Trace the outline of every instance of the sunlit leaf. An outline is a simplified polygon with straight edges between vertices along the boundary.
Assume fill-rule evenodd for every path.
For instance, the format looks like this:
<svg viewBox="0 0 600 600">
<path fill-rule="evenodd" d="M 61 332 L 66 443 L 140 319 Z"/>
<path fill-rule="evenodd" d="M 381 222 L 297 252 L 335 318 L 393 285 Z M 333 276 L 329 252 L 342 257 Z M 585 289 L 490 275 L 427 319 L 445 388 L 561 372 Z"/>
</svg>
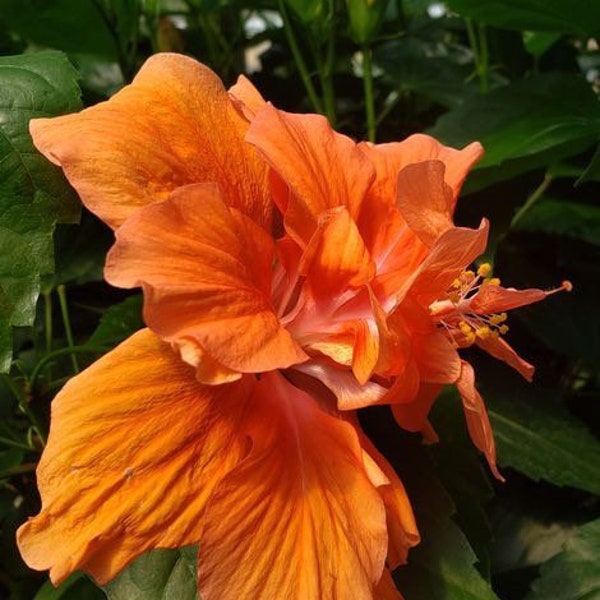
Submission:
<svg viewBox="0 0 600 600">
<path fill-rule="evenodd" d="M 533 591 L 527 596 L 525 600 L 591 600 L 600 597 L 600 570 L 598 566 L 598 559 L 600 555 L 600 518 L 581 527 L 578 534 L 567 541 L 564 546 L 564 550 L 541 567 L 541 576 L 532 585 Z"/>
<path fill-rule="evenodd" d="M 492 91 L 488 94 L 467 99 L 462 105 L 445 114 L 429 132 L 440 140 L 453 146 L 462 147 L 474 140 L 480 141 L 484 146 L 486 153 L 467 182 L 468 189 L 477 189 L 489 184 L 579 153 L 597 141 L 600 131 L 600 102 L 589 84 L 582 78 L 574 75 L 553 73 L 541 75 L 513 83 Z"/>
<path fill-rule="evenodd" d="M 522 216 L 514 225 L 514 230 L 533 231 L 542 231 L 557 235 L 562 235 L 581 239 L 591 244 L 600 245 L 600 205 L 586 204 L 565 200 L 559 200 L 545 197 L 539 201 L 528 210 Z"/>
<path fill-rule="evenodd" d="M 140 557 L 114 580 L 104 587 L 109 600 L 198 600 L 196 577 L 196 564 L 197 548 L 186 548 L 178 550 L 155 550 Z"/>
<path fill-rule="evenodd" d="M 570 486 L 596 494 L 600 494 L 600 444 L 588 429 L 562 405 L 556 392 L 552 390 L 540 390 L 521 380 L 506 369 L 500 378 L 489 366 L 478 370 L 481 390 L 486 402 L 497 446 L 499 464 L 504 467 L 511 467 L 537 481 L 544 480 L 560 486 Z"/>
<path fill-rule="evenodd" d="M 536 0 L 488 0 L 483 2 L 479 0 L 447 0 L 448 5 L 462 16 L 468 17 L 495 26 L 521 30 L 548 31 L 567 33 L 573 33 L 584 36 L 589 35 L 597 35 L 600 31 L 600 5 L 594 0 L 579 0 L 575 2 L 570 2 L 566 0 L 545 0 L 543 4 Z"/>
<path fill-rule="evenodd" d="M 76 222 L 79 212 L 79 205 L 75 195 L 59 169 L 52 165 L 35 150 L 28 132 L 28 121 L 34 117 L 56 115 L 77 110 L 81 107 L 76 73 L 63 54 L 52 52 L 0 58 L 0 343 L 0 371 L 8 369 L 11 353 L 10 326 L 26 326 L 32 324 L 40 285 L 40 277 L 53 271 L 52 233 L 56 222 Z"/>
</svg>

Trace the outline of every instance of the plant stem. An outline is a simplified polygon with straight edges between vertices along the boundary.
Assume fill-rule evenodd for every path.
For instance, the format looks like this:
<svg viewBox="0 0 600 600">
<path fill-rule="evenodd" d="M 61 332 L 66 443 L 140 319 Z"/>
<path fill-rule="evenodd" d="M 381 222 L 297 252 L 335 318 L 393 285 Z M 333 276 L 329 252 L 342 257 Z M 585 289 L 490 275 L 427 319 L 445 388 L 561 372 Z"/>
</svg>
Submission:
<svg viewBox="0 0 600 600">
<path fill-rule="evenodd" d="M 30 446 L 8 438 L 0 436 L 0 444 L 27 451 L 31 451 L 32 449 Z"/>
<path fill-rule="evenodd" d="M 465 19 L 469 43 L 472 49 L 475 68 L 479 81 L 480 92 L 485 95 L 489 90 L 489 55 L 485 25 L 478 23 L 477 34 L 471 19 Z"/>
<path fill-rule="evenodd" d="M 28 419 L 43 445 L 45 446 L 46 438 L 45 434 L 43 433 L 44 429 L 38 418 L 31 409 L 27 400 L 27 399 L 20 389 L 18 388 L 13 380 L 9 375 L 3 374 L 2 377 L 5 383 L 18 402 L 19 407 Z"/>
<path fill-rule="evenodd" d="M 547 173 L 541 183 L 532 193 L 527 199 L 526 201 L 515 214 L 511 222 L 511 227 L 515 225 L 523 216 L 542 196 L 554 179 L 552 175 Z"/>
<path fill-rule="evenodd" d="M 372 49 L 367 45 L 362 46 L 363 66 L 363 77 L 364 95 L 367 125 L 367 139 L 371 142 L 375 142 L 376 138 L 376 122 L 374 102 L 373 85 L 372 60 Z"/>
<path fill-rule="evenodd" d="M 316 112 L 324 114 L 323 106 L 316 92 L 306 65 L 301 53 L 286 10 L 283 0 L 278 0 L 279 10 L 283 21 L 284 31 L 297 67 L 311 102 Z"/>
<path fill-rule="evenodd" d="M 69 349 L 74 348 L 74 340 L 69 317 L 65 286 L 61 284 L 57 288 L 57 294 L 58 294 L 61 311 L 66 336 Z M 75 353 L 70 354 L 74 373 L 79 373 L 80 369 L 78 361 Z"/>
<path fill-rule="evenodd" d="M 43 357 L 36 365 L 33 369 L 29 378 L 30 384 L 33 388 L 41 370 L 47 363 L 57 357 L 77 353 L 104 353 L 110 348 L 97 346 L 89 346 L 74 346 L 58 349 Z"/>
</svg>

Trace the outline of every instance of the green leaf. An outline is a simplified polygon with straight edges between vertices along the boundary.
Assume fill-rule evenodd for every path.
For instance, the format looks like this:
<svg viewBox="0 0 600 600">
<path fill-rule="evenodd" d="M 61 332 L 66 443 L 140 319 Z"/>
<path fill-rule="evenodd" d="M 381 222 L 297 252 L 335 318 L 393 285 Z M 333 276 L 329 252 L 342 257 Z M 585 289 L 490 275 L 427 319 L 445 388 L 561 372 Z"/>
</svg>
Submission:
<svg viewBox="0 0 600 600">
<path fill-rule="evenodd" d="M 198 600 L 196 568 L 197 547 L 173 550 L 156 550 L 143 555 L 104 588 L 110 600 Z"/>
<path fill-rule="evenodd" d="M 77 572 L 72 575 L 58 587 L 54 587 L 50 581 L 45 583 L 35 596 L 34 600 L 106 600 L 105 594 L 86 576 L 82 573 Z"/>
<path fill-rule="evenodd" d="M 488 410 L 497 446 L 499 464 L 503 467 L 512 467 L 536 481 L 544 480 L 560 486 L 570 486 L 600 495 L 600 444 L 583 423 L 569 413 L 560 401 L 560 397 L 555 390 L 535 388 L 507 370 L 500 378 L 485 358 L 482 364 L 487 367 L 478 369 L 478 379 Z"/>
<path fill-rule="evenodd" d="M 117 59 L 117 50 L 115 40 L 103 19 L 101 9 L 97 6 L 103 3 L 89 0 L 0 0 L 0 11 L 8 29 L 23 39 L 38 46 L 57 49 L 72 53 L 87 53 Z"/>
<path fill-rule="evenodd" d="M 76 222 L 79 214 L 79 204 L 76 196 L 59 169 L 52 165 L 35 150 L 28 132 L 28 125 L 31 118 L 57 115 L 77 110 L 81 107 L 76 72 L 63 54 L 53 52 L 0 58 L 0 344 L 0 372 L 8 369 L 11 353 L 10 326 L 27 326 L 32 324 L 42 275 L 51 274 L 54 268 L 53 259 L 52 234 L 56 222 Z"/>
<path fill-rule="evenodd" d="M 600 569 L 598 569 L 598 562 L 600 555 L 600 518 L 581 527 L 578 534 L 565 543 L 563 552 L 555 556 L 541 567 L 541 576 L 532 585 L 532 591 L 525 600 L 593 600 L 600 597 Z"/>
<path fill-rule="evenodd" d="M 591 244 L 600 245 L 600 206 L 544 197 L 526 211 L 514 225 L 513 230 L 534 231 L 541 231 L 557 235 L 562 235 L 584 240 Z"/>
<path fill-rule="evenodd" d="M 489 579 L 490 573 L 490 551 L 492 532 L 484 507 L 493 498 L 493 489 L 484 470 L 478 453 L 469 436 L 460 399 L 455 388 L 448 387 L 436 400 L 430 418 L 434 427 L 442 443 L 432 445 L 429 450 L 434 458 L 441 482 L 450 495 L 456 507 L 456 514 L 454 518 L 466 536 L 478 559 L 480 571 Z"/>
<path fill-rule="evenodd" d="M 128 298 L 124 301 L 108 308 L 102 317 L 98 326 L 88 341 L 88 345 L 93 346 L 115 346 L 129 336 L 143 327 L 142 314 L 141 315 L 143 299 L 141 295 L 136 295 Z"/>
<path fill-rule="evenodd" d="M 483 2 L 479 0 L 447 0 L 447 4 L 462 16 L 495 26 L 519 30 L 548 31 L 577 34 L 585 37 L 589 35 L 594 36 L 600 34 L 600 4 L 595 0 L 578 0 L 574 2 L 563 0 L 546 0 L 542 3 L 537 0 L 490 0 Z"/>
<path fill-rule="evenodd" d="M 397 432 L 394 441 L 395 453 L 400 457 L 410 456 L 410 460 L 397 460 L 395 466 L 406 487 L 414 509 L 422 539 L 420 544 L 410 552 L 408 565 L 397 570 L 395 574 L 398 586 L 406 600 L 422 600 L 428 598 L 439 600 L 498 600 L 491 588 L 475 567 L 477 558 L 466 538 L 452 518 L 455 512 L 452 500 L 436 476 L 434 466 L 420 443 L 414 439 L 398 439 Z"/>
<path fill-rule="evenodd" d="M 468 181 L 468 189 L 472 191 L 489 184 L 579 153 L 598 140 L 600 133 L 600 104 L 590 85 L 583 78 L 567 74 L 544 74 L 499 88 L 486 95 L 471 98 L 439 119 L 436 126 L 428 132 L 443 142 L 456 147 L 462 147 L 475 140 L 482 142 L 486 152 Z"/>
<path fill-rule="evenodd" d="M 378 46 L 374 56 L 377 65 L 383 69 L 386 78 L 403 91 L 414 91 L 447 107 L 457 107 L 467 98 L 475 94 L 477 90 L 476 82 L 466 82 L 472 70 L 472 66 L 464 55 L 460 55 L 446 46 L 437 42 L 428 43 L 415 37 L 406 37 Z"/>
</svg>

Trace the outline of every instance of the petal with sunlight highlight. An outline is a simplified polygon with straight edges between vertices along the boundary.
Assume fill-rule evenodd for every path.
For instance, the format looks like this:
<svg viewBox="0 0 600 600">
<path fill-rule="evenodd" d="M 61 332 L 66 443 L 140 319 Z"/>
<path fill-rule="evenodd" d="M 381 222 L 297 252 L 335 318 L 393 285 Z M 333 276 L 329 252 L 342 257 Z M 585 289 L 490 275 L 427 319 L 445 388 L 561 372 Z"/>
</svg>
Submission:
<svg viewBox="0 0 600 600">
<path fill-rule="evenodd" d="M 407 166 L 427 161 L 441 161 L 445 166 L 445 173 L 444 180 L 452 190 L 454 204 L 464 180 L 470 170 L 483 154 L 483 148 L 477 141 L 460 150 L 442 145 L 435 139 L 425 134 L 415 134 L 402 141 L 374 145 L 365 141 L 357 146 L 365 153 L 376 167 L 377 175 L 376 181 L 369 193 L 378 198 L 382 202 L 395 202 L 397 191 L 397 181 L 398 173 Z"/>
<path fill-rule="evenodd" d="M 193 369 L 181 361 L 169 346 L 148 330 L 141 330 L 69 382 L 53 401 L 50 437 L 37 471 L 42 504 L 41 513 L 23 525 L 18 532 L 19 549 L 28 564 L 37 569 L 50 569 L 51 580 L 57 585 L 75 570 L 81 569 L 91 573 L 100 584 L 112 579 L 127 564 L 145 551 L 159 547 L 179 547 L 198 542 L 206 505 L 219 481 L 238 463 L 247 451 L 246 438 L 238 438 L 237 431 L 243 398 L 247 396 L 247 381 L 216 387 L 202 386 L 195 381 Z"/>
<path fill-rule="evenodd" d="M 444 181 L 445 165 L 439 161 L 427 161 L 405 167 L 398 175 L 397 205 L 403 217 L 407 224 L 423 243 L 430 247 L 447 231 L 453 227 L 453 207 L 452 190 Z"/>
<path fill-rule="evenodd" d="M 325 413 L 311 397 L 286 381 L 281 375 L 268 373 L 256 384 L 246 416 L 244 431 L 253 441 L 252 449 L 246 460 L 221 483 L 210 505 L 201 539 L 202 557 L 199 566 L 199 590 L 203 600 L 234 600 L 241 598 L 323 600 L 373 600 L 373 589 L 382 576 L 387 544 L 385 509 L 381 498 L 365 472 L 358 437 L 352 426 Z"/>
<path fill-rule="evenodd" d="M 281 179 L 274 187 L 274 200 L 284 215 L 287 231 L 299 244 L 306 245 L 317 228 L 319 215 L 328 209 L 345 205 L 352 218 L 356 218 L 365 195 L 374 177 L 374 170 L 370 162 L 351 139 L 333 131 L 326 118 L 319 115 L 302 115 L 283 112 L 268 104 L 258 112 L 252 122 L 246 139 L 258 148 L 260 153 Z"/>
<path fill-rule="evenodd" d="M 164 339 L 171 342 L 195 340 L 202 349 L 223 366 L 241 372 L 257 372 L 290 366 L 306 359 L 305 354 L 278 321 L 270 303 L 271 268 L 274 252 L 274 241 L 265 231 L 240 212 L 225 205 L 215 185 L 195 185 L 178 189 L 168 200 L 148 206 L 132 215 L 116 233 L 117 240 L 107 259 L 105 274 L 111 284 L 123 287 L 143 286 L 145 293 L 144 311 L 147 324 Z"/>
<path fill-rule="evenodd" d="M 237 207 L 259 223 L 269 226 L 271 217 L 271 208 L 268 199 L 268 183 L 267 168 L 258 158 L 253 148 L 243 141 L 249 124 L 235 108 L 220 80 L 211 70 L 190 58 L 173 54 L 158 54 L 147 60 L 132 83 L 110 99 L 76 114 L 31 121 L 31 131 L 36 147 L 54 163 L 60 165 L 88 208 L 111 226 L 118 227 L 134 210 L 158 200 L 163 200 L 177 187 L 193 183 L 218 182 L 228 204 Z"/>
</svg>

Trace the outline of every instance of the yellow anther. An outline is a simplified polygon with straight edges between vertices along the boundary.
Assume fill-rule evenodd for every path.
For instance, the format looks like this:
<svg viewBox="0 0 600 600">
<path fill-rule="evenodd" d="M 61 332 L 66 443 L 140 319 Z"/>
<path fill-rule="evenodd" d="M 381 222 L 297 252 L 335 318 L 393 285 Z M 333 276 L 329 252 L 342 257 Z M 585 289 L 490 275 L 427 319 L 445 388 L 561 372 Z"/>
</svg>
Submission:
<svg viewBox="0 0 600 600">
<path fill-rule="evenodd" d="M 465 334 L 465 341 L 469 344 L 470 344 L 474 343 L 476 339 L 476 335 L 472 331 L 470 332 Z"/>
<path fill-rule="evenodd" d="M 505 313 L 501 313 L 497 314 L 494 314 L 490 316 L 489 321 L 491 325 L 498 325 L 506 321 L 507 319 L 507 314 Z"/>
<path fill-rule="evenodd" d="M 462 283 L 459 278 L 456 278 L 452 283 L 451 287 L 459 289 L 461 287 Z"/>
<path fill-rule="evenodd" d="M 479 267 L 477 271 L 477 275 L 481 277 L 486 277 L 491 273 L 492 269 L 492 267 L 490 263 L 484 263 L 479 266 Z"/>
<path fill-rule="evenodd" d="M 465 321 L 461 321 L 458 325 L 460 330 L 465 334 L 471 333 L 472 329 L 470 325 L 466 322 Z"/>
<path fill-rule="evenodd" d="M 465 283 L 469 283 L 475 278 L 475 274 L 474 272 L 470 270 L 465 270 L 460 276 L 461 281 Z"/>
<path fill-rule="evenodd" d="M 506 325 L 501 325 L 498 329 L 500 333 L 500 334 L 504 335 L 505 334 L 509 331 L 509 327 Z"/>
<path fill-rule="evenodd" d="M 501 282 L 499 278 L 491 278 L 485 281 L 490 285 L 499 286 Z"/>
<path fill-rule="evenodd" d="M 481 339 L 486 339 L 490 337 L 491 331 L 489 327 L 487 326 L 482 326 L 475 331 L 475 335 Z"/>
</svg>

